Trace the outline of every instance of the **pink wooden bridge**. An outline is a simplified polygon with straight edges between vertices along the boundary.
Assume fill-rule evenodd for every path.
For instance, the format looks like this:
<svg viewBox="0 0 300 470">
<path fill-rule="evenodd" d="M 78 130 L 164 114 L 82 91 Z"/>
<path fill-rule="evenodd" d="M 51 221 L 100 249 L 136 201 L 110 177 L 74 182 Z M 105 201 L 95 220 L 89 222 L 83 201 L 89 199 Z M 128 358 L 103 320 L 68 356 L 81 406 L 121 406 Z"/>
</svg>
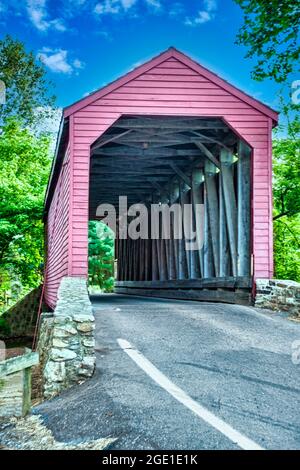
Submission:
<svg viewBox="0 0 300 470">
<path fill-rule="evenodd" d="M 118 269 L 116 292 L 190 299 L 218 300 L 230 302 L 248 302 L 254 278 L 271 278 L 273 273 L 272 210 L 272 128 L 277 125 L 278 116 L 275 111 L 230 84 L 174 48 L 170 49 L 64 110 L 54 162 L 46 196 L 45 213 L 47 240 L 47 258 L 45 284 L 45 302 L 53 309 L 56 304 L 58 287 L 63 276 L 88 277 L 88 221 L 96 218 L 96 209 L 101 202 L 116 205 L 120 195 L 127 195 L 129 204 L 143 202 L 147 204 L 159 202 L 186 204 L 205 204 L 204 247 L 187 253 L 185 240 L 163 240 L 163 235 L 157 240 L 122 240 L 117 233 L 116 246 Z M 194 219 L 195 230 L 199 229 Z"/>
</svg>

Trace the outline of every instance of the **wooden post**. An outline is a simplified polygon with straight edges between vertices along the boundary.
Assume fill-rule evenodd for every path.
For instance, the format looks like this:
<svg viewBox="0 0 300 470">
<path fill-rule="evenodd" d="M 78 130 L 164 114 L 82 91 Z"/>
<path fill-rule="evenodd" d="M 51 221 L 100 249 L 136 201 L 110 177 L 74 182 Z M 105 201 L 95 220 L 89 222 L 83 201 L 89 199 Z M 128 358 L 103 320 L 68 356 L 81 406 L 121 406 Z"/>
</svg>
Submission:
<svg viewBox="0 0 300 470">
<path fill-rule="evenodd" d="M 176 263 L 175 256 L 174 235 L 174 221 L 171 213 L 170 220 L 170 238 L 168 248 L 168 267 L 169 279 L 172 280 L 176 279 Z"/>
<path fill-rule="evenodd" d="M 139 265 L 139 280 L 141 281 L 145 280 L 145 240 L 143 240 L 142 237 L 139 241 L 140 248 Z"/>
<path fill-rule="evenodd" d="M 222 183 L 222 177 L 219 173 L 219 235 L 220 251 L 219 249 L 220 257 L 220 266 L 219 277 L 226 277 L 230 275 L 230 256 L 228 238 L 227 229 L 225 208 L 223 192 Z"/>
<path fill-rule="evenodd" d="M 181 223 L 181 219 L 180 222 L 174 215 L 173 226 L 173 241 L 175 265 L 176 275 L 176 279 L 179 279 L 180 273 L 180 267 L 179 269 L 180 262 L 179 257 L 180 259 L 180 251 L 179 247 L 181 241 L 176 238 L 175 237 L 175 233 L 178 233 L 179 227 L 178 223 Z M 176 178 L 173 182 L 172 188 L 172 192 L 170 200 L 173 205 L 175 203 L 180 204 L 180 189 L 179 182 Z"/>
<path fill-rule="evenodd" d="M 201 218 L 202 213 L 199 209 L 199 205 L 203 205 L 203 185 L 204 179 L 203 170 L 198 168 L 194 168 L 192 174 L 192 194 L 193 216 L 193 227 L 196 232 L 197 241 L 199 249 L 192 251 L 191 278 L 200 278 L 203 274 L 203 247 L 204 225 L 204 221 L 202 217 Z"/>
<path fill-rule="evenodd" d="M 123 240 L 120 239 L 119 236 L 118 237 L 116 240 L 118 248 L 117 249 L 117 256 L 115 256 L 117 260 L 117 280 L 122 280 L 122 265 L 123 267 L 122 259 L 123 253 L 122 249 L 123 247 L 123 243 L 122 245 Z"/>
<path fill-rule="evenodd" d="M 159 268 L 158 259 L 157 244 L 157 240 L 153 239 L 151 241 L 151 254 L 152 274 L 152 280 L 159 280 Z"/>
<path fill-rule="evenodd" d="M 133 258 L 132 245 L 132 241 L 129 237 L 127 240 L 127 257 L 126 255 L 127 261 L 127 278 L 128 280 L 132 280 L 132 270 Z"/>
<path fill-rule="evenodd" d="M 204 215 L 202 211 L 200 211 L 199 205 L 204 206 L 204 195 L 203 191 L 204 185 L 204 177 L 203 170 L 199 168 L 194 168 L 192 176 L 192 184 L 193 201 L 195 221 L 197 235 L 198 239 L 199 247 L 198 255 L 199 261 L 199 277 L 204 276 L 203 254 L 204 240 Z"/>
<path fill-rule="evenodd" d="M 250 253 L 251 219 L 251 191 L 250 187 L 251 169 L 251 151 L 250 147 L 240 140 L 238 150 L 238 161 L 237 163 L 238 179 L 238 253 L 237 272 L 238 276 L 250 276 L 251 253 Z"/>
<path fill-rule="evenodd" d="M 207 194 L 206 188 L 205 187 L 204 194 L 205 215 L 204 226 L 204 236 L 203 259 L 203 277 L 206 278 L 214 277 L 214 272 L 213 257 L 211 239 L 211 234 L 210 229 L 208 209 Z"/>
<path fill-rule="evenodd" d="M 164 227 L 163 218 L 163 214 L 162 212 L 161 221 L 161 229 L 160 227 L 161 238 L 160 243 L 161 241 L 161 280 L 168 280 L 168 240 L 164 237 L 166 237 L 166 228 Z M 167 204 L 169 199 L 165 196 L 161 196 L 161 201 L 159 201 L 163 204 Z"/>
<path fill-rule="evenodd" d="M 185 244 L 184 232 L 183 230 L 183 235 L 181 239 L 180 238 L 178 246 L 179 248 L 179 274 L 178 278 L 181 279 L 187 279 L 189 276 L 187 259 L 186 255 Z M 183 188 L 183 183 L 179 182 L 180 186 L 179 185 L 180 193 L 180 198 L 179 198 L 182 210 L 182 214 L 184 213 L 183 206 L 186 200 L 187 200 L 186 196 L 186 192 L 184 195 Z M 183 220 L 182 223 L 183 225 Z"/>
<path fill-rule="evenodd" d="M 144 264 L 145 262 L 144 271 L 144 280 L 151 280 L 150 268 L 149 257 L 149 251 L 151 239 L 150 241 L 151 233 L 151 231 L 149 217 L 149 211 L 148 213 L 148 238 L 144 240 L 143 239 L 144 247 Z M 148 207 L 147 207 L 148 209 L 150 208 Z"/>
<path fill-rule="evenodd" d="M 232 269 L 232 273 L 235 278 L 237 275 L 237 209 L 234 182 L 233 153 L 225 149 L 221 149 L 221 173 L 222 183 L 226 217 L 229 242 L 231 258 Z"/>
<path fill-rule="evenodd" d="M 217 278 L 219 275 L 219 207 L 217 190 L 216 183 L 216 171 L 217 167 L 210 161 L 206 160 L 205 165 L 205 179 L 207 199 L 208 210 L 208 214 L 210 229 L 213 256 L 215 275 Z"/>
<path fill-rule="evenodd" d="M 136 240 L 132 240 L 133 250 L 133 280 L 136 281 L 137 279 L 137 242 Z"/>
</svg>

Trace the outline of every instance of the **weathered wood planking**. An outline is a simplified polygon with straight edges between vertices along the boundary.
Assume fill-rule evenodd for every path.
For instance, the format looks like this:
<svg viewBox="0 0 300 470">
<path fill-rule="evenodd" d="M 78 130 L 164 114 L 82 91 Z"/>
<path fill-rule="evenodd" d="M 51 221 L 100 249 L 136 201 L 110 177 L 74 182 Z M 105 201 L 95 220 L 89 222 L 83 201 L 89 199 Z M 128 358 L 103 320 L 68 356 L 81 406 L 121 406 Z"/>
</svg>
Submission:
<svg viewBox="0 0 300 470">
<path fill-rule="evenodd" d="M 192 300 L 214 302 L 230 303 L 234 304 L 247 305 L 251 305 L 251 296 L 249 292 L 245 291 L 227 291 L 223 289 L 217 290 L 208 289 L 196 290 L 186 290 L 176 289 L 172 290 L 168 289 L 157 289 L 157 290 L 149 288 L 145 289 L 137 289 L 133 288 L 117 287 L 115 290 L 116 293 L 121 294 L 150 297 L 167 298 L 179 300 Z"/>
</svg>

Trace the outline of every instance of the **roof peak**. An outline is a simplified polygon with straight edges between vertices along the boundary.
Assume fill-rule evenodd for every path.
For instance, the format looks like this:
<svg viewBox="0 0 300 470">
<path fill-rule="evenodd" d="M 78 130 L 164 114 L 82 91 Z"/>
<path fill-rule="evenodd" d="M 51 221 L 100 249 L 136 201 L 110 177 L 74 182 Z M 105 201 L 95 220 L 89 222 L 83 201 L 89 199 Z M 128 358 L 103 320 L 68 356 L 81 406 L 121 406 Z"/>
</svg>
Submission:
<svg viewBox="0 0 300 470">
<path fill-rule="evenodd" d="M 120 77 L 97 90 L 86 97 L 81 99 L 64 109 L 64 117 L 68 117 L 75 112 L 109 93 L 115 89 L 118 88 L 158 65 L 169 58 L 173 57 L 200 74 L 205 76 L 209 80 L 226 90 L 273 119 L 276 123 L 278 120 L 278 113 L 270 107 L 262 102 L 254 98 L 245 92 L 233 85 L 186 54 L 173 46 L 170 47 Z"/>
</svg>

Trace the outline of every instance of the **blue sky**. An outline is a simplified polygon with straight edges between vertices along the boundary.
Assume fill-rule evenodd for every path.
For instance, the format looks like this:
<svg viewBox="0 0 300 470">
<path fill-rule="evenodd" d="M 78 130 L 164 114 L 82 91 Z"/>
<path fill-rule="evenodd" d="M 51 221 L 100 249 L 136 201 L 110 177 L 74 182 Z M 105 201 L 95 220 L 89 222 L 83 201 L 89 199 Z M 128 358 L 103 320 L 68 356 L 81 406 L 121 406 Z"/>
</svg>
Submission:
<svg viewBox="0 0 300 470">
<path fill-rule="evenodd" d="M 253 62 L 245 58 L 245 49 L 234 44 L 236 34 L 242 22 L 242 12 L 233 0 L 196 0 L 192 1 L 150 0 L 45 0 L 0 0 L 0 37 L 8 33 L 22 40 L 28 49 L 43 60 L 47 68 L 49 77 L 55 85 L 54 92 L 57 97 L 57 106 L 66 106 L 123 74 L 129 70 L 171 46 L 176 47 L 240 88 L 273 107 L 277 106 L 276 99 L 277 85 L 269 81 L 258 83 L 252 80 L 250 74 Z"/>
</svg>

